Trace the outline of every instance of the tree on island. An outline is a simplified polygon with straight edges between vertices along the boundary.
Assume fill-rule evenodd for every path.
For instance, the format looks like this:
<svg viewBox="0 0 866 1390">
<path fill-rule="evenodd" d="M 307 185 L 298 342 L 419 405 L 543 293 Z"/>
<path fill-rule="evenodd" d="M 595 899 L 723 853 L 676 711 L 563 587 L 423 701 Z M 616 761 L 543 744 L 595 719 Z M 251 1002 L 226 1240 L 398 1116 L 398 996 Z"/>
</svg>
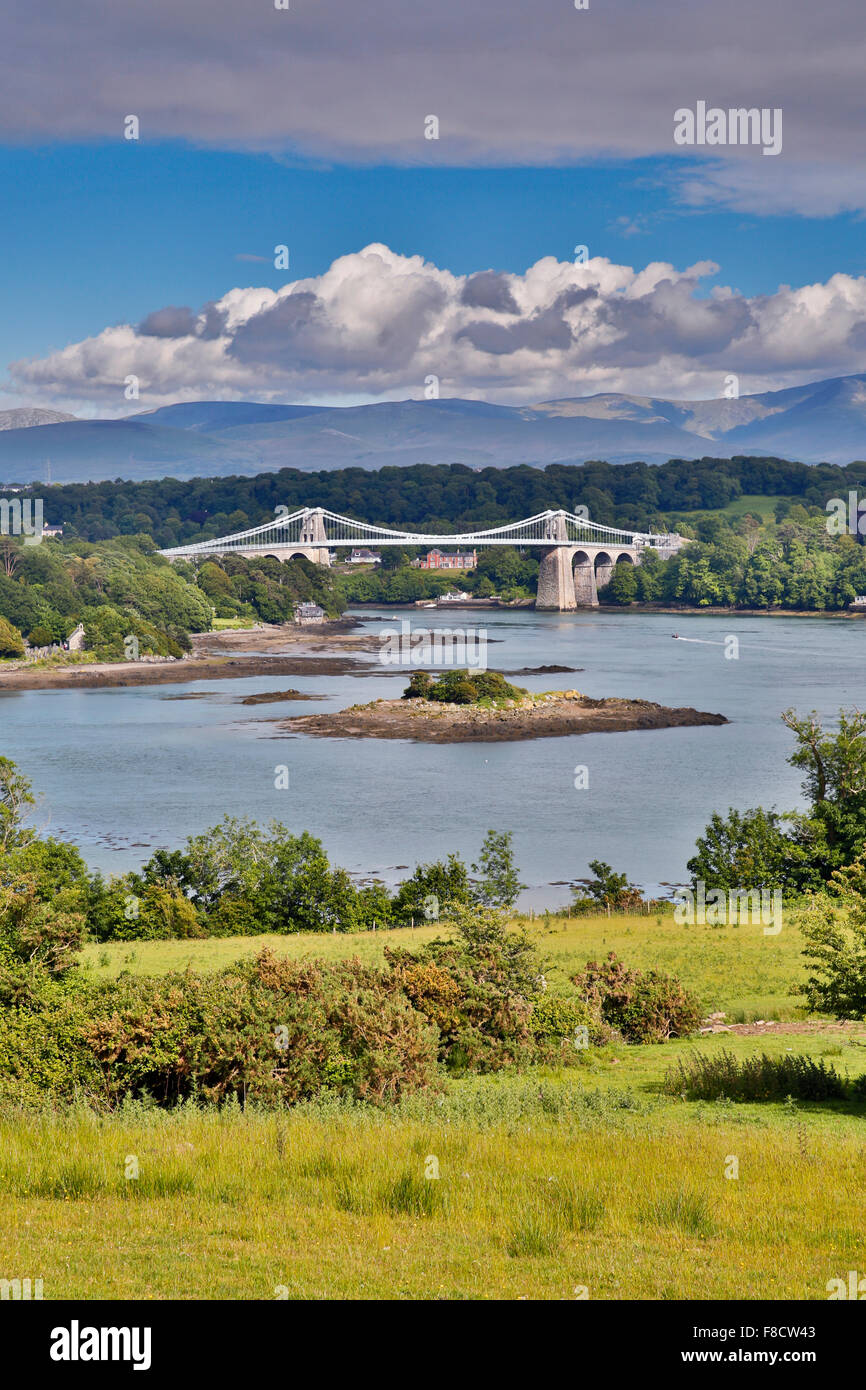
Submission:
<svg viewBox="0 0 866 1390">
<path fill-rule="evenodd" d="M 473 671 L 454 669 L 443 673 L 435 680 L 426 672 L 417 672 L 404 691 L 402 699 L 423 699 L 446 703 L 469 704 L 488 700 L 492 702 L 523 699 L 528 693 L 525 689 L 509 684 L 501 673 L 492 671 Z"/>
</svg>

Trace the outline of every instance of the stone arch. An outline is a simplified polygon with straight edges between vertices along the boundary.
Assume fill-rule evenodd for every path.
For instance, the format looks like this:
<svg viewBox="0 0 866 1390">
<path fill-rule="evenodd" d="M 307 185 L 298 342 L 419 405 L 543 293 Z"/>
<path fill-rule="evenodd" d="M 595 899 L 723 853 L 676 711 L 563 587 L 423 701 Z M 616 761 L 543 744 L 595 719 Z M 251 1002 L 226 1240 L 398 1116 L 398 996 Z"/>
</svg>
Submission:
<svg viewBox="0 0 866 1390">
<path fill-rule="evenodd" d="M 613 572 L 614 560 L 610 553 L 603 550 L 596 553 L 594 564 L 595 583 L 598 589 L 605 587 L 609 582 Z"/>
<path fill-rule="evenodd" d="M 616 564 L 626 563 L 633 566 L 635 562 L 634 558 L 629 552 L 623 551 L 616 557 Z"/>
<path fill-rule="evenodd" d="M 581 606 L 597 606 L 597 592 L 593 562 L 589 553 L 583 549 L 578 549 L 573 552 L 571 563 L 575 597 L 577 604 Z"/>
</svg>

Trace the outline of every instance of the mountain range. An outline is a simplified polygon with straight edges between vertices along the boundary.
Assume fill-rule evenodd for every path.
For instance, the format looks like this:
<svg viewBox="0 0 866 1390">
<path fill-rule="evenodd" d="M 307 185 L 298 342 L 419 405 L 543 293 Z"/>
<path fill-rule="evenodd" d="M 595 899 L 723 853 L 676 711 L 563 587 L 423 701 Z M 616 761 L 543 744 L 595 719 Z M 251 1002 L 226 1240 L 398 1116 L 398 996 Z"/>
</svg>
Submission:
<svg viewBox="0 0 866 1390">
<path fill-rule="evenodd" d="M 611 393 L 549 401 L 529 406 L 504 406 L 457 398 L 388 402 L 347 407 L 199 401 L 170 405 L 116 419 L 83 419 L 33 407 L 0 412 L 0 483 L 95 481 L 109 479 L 250 475 L 285 467 L 309 471 L 357 466 L 368 469 L 418 463 L 462 463 L 475 468 L 521 464 L 580 463 L 593 458 L 614 463 L 743 455 L 774 456 L 807 463 L 846 463 L 866 458 L 866 373 L 732 399 L 685 401 Z"/>
</svg>

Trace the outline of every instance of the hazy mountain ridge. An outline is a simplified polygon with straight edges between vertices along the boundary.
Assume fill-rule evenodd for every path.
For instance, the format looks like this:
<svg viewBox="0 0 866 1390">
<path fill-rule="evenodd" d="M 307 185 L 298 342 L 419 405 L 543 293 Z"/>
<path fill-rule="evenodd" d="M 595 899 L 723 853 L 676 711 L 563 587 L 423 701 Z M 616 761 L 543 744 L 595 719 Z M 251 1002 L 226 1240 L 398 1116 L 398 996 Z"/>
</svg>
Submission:
<svg viewBox="0 0 866 1390">
<path fill-rule="evenodd" d="M 66 413 L 33 407 L 21 407 L 0 411 L 0 431 L 34 428 L 39 426 L 77 421 L 79 417 Z"/>
<path fill-rule="evenodd" d="M 611 393 L 552 400 L 521 408 L 455 398 L 377 403 L 343 407 L 278 405 L 252 402 L 185 402 L 110 420 L 85 420 L 35 408 L 0 412 L 0 484 L 50 478 L 54 481 L 245 475 L 287 467 L 311 470 L 425 463 L 461 463 L 475 467 L 583 462 L 589 459 L 659 463 L 673 457 L 772 455 L 795 461 L 845 463 L 866 457 L 866 373 L 737 398 L 689 401 Z"/>
</svg>

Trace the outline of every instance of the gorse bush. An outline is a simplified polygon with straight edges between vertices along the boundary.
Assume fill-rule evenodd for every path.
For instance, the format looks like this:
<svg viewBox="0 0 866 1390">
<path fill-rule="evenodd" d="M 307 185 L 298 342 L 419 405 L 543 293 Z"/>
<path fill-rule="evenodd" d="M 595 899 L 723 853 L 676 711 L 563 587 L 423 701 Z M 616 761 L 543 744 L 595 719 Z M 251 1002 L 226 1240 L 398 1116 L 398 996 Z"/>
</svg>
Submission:
<svg viewBox="0 0 866 1390">
<path fill-rule="evenodd" d="M 686 1036 L 696 1031 L 701 1022 L 702 1012 L 698 999 L 676 978 L 654 970 L 643 971 L 628 967 L 611 952 L 603 963 L 588 962 L 584 970 L 573 977 L 573 982 L 591 1009 L 596 1010 L 603 1021 L 620 1032 L 625 1041 L 637 1043 L 663 1042 L 670 1038 Z"/>
<path fill-rule="evenodd" d="M 490 909 L 455 908 L 451 917 L 457 933 L 454 940 L 436 939 L 414 953 L 402 948 L 385 947 L 385 956 L 395 980 L 414 1006 L 438 1028 L 440 1059 L 454 1070 L 490 1071 L 531 1058 L 533 1038 L 530 1024 L 540 968 L 534 947 L 523 931 L 508 931 L 502 914 Z"/>
<path fill-rule="evenodd" d="M 610 1039 L 611 1030 L 603 1024 L 597 1011 L 593 1010 L 585 1000 L 575 996 L 553 995 L 546 993 L 534 998 L 530 1023 L 530 1030 L 536 1039 L 569 1041 L 573 1045 L 579 1029 L 586 1028 L 589 1044 L 602 1043 Z"/>
<path fill-rule="evenodd" d="M 507 931 L 502 915 L 489 909 L 462 909 L 453 916 L 454 938 L 431 941 L 418 952 L 387 950 L 384 969 L 350 961 L 290 960 L 267 951 L 213 974 L 173 974 L 157 978 L 124 973 L 117 980 L 96 982 L 75 970 L 72 955 L 80 940 L 80 920 L 37 898 L 27 881 L 2 889 L 0 928 L 0 1093 L 70 1100 L 77 1096 L 111 1108 L 138 1099 L 169 1107 L 183 1102 L 291 1105 L 329 1095 L 380 1106 L 440 1085 L 442 1068 L 483 1073 L 551 1058 L 582 1020 L 595 1025 L 580 1000 L 539 998 L 540 964 L 525 933 Z"/>
<path fill-rule="evenodd" d="M 764 1054 L 739 1060 L 730 1053 L 723 1052 L 716 1056 L 697 1055 L 671 1069 L 665 1078 L 664 1089 L 668 1095 L 685 1095 L 690 1099 L 753 1101 L 782 1100 L 790 1096 L 796 1099 L 819 1101 L 830 1099 L 860 1098 L 862 1077 L 852 1085 L 825 1062 L 794 1054 L 774 1058 Z"/>
<path fill-rule="evenodd" d="M 287 1105 L 315 1096 L 326 1089 L 380 1105 L 398 1099 L 404 1091 L 435 1084 L 437 1034 L 384 974 L 353 961 L 334 964 L 289 961 L 264 952 L 254 960 L 214 976 L 125 977 L 94 1007 L 84 1031 L 84 1043 L 100 1068 L 105 1099 L 114 1105 L 126 1096 L 149 1095 L 162 1104 L 192 1098 L 221 1103 L 230 1098 Z"/>
</svg>

